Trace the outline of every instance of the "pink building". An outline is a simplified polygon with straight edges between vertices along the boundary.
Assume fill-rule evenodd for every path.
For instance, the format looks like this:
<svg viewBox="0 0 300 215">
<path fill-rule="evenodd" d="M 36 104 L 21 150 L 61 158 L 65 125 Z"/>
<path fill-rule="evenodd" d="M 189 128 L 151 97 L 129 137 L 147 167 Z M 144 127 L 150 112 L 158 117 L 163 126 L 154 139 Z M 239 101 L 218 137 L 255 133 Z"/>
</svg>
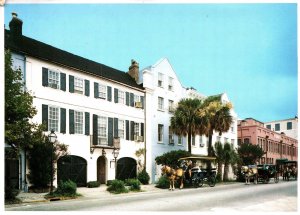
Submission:
<svg viewBox="0 0 300 215">
<path fill-rule="evenodd" d="M 263 123 L 252 118 L 247 118 L 244 120 L 238 120 L 238 144 L 245 143 L 249 143 L 259 145 L 266 153 L 260 161 L 259 160 L 260 164 L 267 163 L 271 164 L 275 164 L 276 159 L 289 159 L 287 160 L 297 161 L 298 141 L 295 139 L 287 136 L 283 133 L 278 133 L 269 129 L 264 127 L 264 123 Z"/>
</svg>

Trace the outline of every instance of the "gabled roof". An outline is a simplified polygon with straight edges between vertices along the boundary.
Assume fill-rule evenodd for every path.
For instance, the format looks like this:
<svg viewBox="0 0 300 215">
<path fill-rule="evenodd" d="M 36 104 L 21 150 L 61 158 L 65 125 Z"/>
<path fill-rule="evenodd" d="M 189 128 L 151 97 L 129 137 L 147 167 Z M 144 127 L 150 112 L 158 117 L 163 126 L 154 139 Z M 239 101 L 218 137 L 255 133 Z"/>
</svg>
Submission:
<svg viewBox="0 0 300 215">
<path fill-rule="evenodd" d="M 16 52 L 33 57 L 46 61 L 64 66 L 70 67 L 81 71 L 82 72 L 98 76 L 103 78 L 122 83 L 129 86 L 134 88 L 143 89 L 143 85 L 138 85 L 132 77 L 127 73 L 107 66 L 87 59 L 57 48 L 33 39 L 29 38 L 25 36 L 21 36 L 20 38 L 14 39 L 10 31 L 5 29 L 5 48 L 10 50 Z"/>
</svg>

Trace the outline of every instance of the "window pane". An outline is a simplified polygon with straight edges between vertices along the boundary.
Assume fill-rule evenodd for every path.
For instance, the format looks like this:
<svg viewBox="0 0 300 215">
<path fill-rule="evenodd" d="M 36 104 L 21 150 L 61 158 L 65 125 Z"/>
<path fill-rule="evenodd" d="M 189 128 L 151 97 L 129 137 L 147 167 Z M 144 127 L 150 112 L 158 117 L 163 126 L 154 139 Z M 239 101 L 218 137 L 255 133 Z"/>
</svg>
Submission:
<svg viewBox="0 0 300 215">
<path fill-rule="evenodd" d="M 158 108 L 159 110 L 163 110 L 164 108 L 164 99 L 162 97 L 158 97 Z"/>
<path fill-rule="evenodd" d="M 271 129 L 271 125 L 267 125 L 266 128 Z"/>
<path fill-rule="evenodd" d="M 74 119 L 75 123 L 74 121 L 75 125 L 75 133 L 78 134 L 83 134 L 83 112 L 79 112 L 75 111 L 75 121 Z"/>
<path fill-rule="evenodd" d="M 280 129 L 280 124 L 278 123 L 279 124 L 275 124 L 275 131 L 279 131 Z"/>
<path fill-rule="evenodd" d="M 121 138 L 119 139 L 124 139 L 124 120 L 118 120 L 118 136 Z"/>
<path fill-rule="evenodd" d="M 158 142 L 163 142 L 163 125 L 159 124 L 158 127 Z"/>
<path fill-rule="evenodd" d="M 59 72 L 48 70 L 48 86 L 56 89 L 59 89 L 60 85 L 59 87 Z"/>
<path fill-rule="evenodd" d="M 106 99 L 107 89 L 106 91 L 106 86 L 99 84 L 99 97 L 105 99 Z"/>
<path fill-rule="evenodd" d="M 74 80 L 74 90 L 77 94 L 78 93 L 82 94 L 83 92 L 83 79 L 75 77 Z"/>
<path fill-rule="evenodd" d="M 124 92 L 119 90 L 118 93 L 118 103 L 125 104 L 125 93 Z"/>
<path fill-rule="evenodd" d="M 48 124 L 50 132 L 52 129 L 57 132 L 59 131 L 58 127 L 59 121 L 59 108 L 55 107 L 49 107 L 48 120 Z"/>
<path fill-rule="evenodd" d="M 98 119 L 98 145 L 108 145 L 107 138 L 107 119 L 108 118 L 99 116 Z"/>
<path fill-rule="evenodd" d="M 292 128 L 292 122 L 287 122 L 287 130 L 291 130 Z"/>
</svg>

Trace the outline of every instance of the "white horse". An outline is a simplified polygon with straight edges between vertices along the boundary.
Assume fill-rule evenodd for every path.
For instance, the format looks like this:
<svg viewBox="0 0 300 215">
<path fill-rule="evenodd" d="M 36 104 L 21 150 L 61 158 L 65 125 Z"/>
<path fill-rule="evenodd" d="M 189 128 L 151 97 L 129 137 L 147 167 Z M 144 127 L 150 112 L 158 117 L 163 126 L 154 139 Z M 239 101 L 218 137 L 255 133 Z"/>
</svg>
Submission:
<svg viewBox="0 0 300 215">
<path fill-rule="evenodd" d="M 247 166 L 242 166 L 241 170 L 242 174 L 244 174 L 246 180 L 245 184 L 248 185 L 250 184 L 250 179 L 253 178 L 254 180 L 254 184 L 257 184 L 258 179 L 258 175 L 257 166 L 255 165 L 251 165 Z"/>
</svg>

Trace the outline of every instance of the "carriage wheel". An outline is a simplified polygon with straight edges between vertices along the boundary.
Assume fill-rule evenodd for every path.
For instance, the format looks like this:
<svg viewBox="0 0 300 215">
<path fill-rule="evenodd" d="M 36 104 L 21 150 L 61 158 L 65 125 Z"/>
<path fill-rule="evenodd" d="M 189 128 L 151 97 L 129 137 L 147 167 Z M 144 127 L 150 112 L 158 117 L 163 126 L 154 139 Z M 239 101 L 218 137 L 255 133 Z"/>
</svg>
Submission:
<svg viewBox="0 0 300 215">
<path fill-rule="evenodd" d="M 215 177 L 211 177 L 208 179 L 208 183 L 210 187 L 214 187 L 216 183 L 216 181 Z"/>
<path fill-rule="evenodd" d="M 201 179 L 197 179 L 193 181 L 193 184 L 194 188 L 202 187 L 203 185 L 203 180 Z"/>
<path fill-rule="evenodd" d="M 264 178 L 264 183 L 269 183 L 269 177 L 266 175 Z"/>
</svg>

